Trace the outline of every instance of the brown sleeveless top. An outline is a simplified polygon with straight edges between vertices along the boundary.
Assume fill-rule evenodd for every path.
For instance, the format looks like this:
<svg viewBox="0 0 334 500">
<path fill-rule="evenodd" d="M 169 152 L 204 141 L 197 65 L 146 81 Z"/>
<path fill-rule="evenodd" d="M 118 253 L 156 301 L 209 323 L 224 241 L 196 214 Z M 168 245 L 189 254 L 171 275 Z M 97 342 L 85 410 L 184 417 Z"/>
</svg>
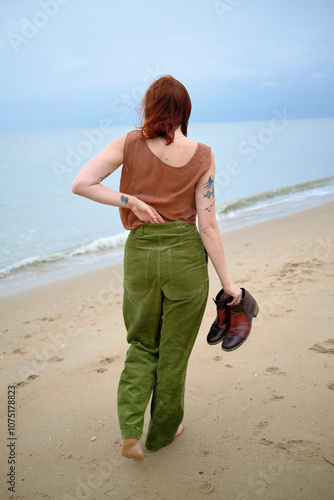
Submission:
<svg viewBox="0 0 334 500">
<path fill-rule="evenodd" d="M 120 183 L 120 192 L 133 195 L 155 208 L 166 222 L 182 220 L 192 224 L 196 223 L 195 186 L 199 179 L 209 168 L 211 164 L 211 148 L 199 142 L 194 154 L 187 164 L 181 167 L 173 167 L 160 160 L 150 149 L 145 140 L 141 140 L 141 130 L 133 130 L 127 134 L 124 146 L 124 159 Z M 121 207 L 120 212 L 121 221 L 125 229 L 131 230 L 148 223 L 139 220 L 130 209 Z"/>
</svg>

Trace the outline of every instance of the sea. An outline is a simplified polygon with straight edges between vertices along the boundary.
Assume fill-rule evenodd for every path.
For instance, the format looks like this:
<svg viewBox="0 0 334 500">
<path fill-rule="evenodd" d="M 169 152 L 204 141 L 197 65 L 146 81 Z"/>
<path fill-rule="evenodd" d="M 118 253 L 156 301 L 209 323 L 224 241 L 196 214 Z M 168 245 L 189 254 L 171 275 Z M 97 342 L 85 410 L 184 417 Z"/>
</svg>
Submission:
<svg viewBox="0 0 334 500">
<path fill-rule="evenodd" d="M 0 133 L 0 160 L 1 184 L 0 237 L 1 241 L 0 262 L 0 297 L 43 284 L 121 261 L 125 241 L 128 233 L 121 224 L 117 207 L 103 205 L 73 194 L 71 190 L 72 181 L 87 162 L 113 140 L 135 128 L 129 126 L 7 132 Z M 309 208 L 334 199 L 334 118 L 296 119 L 288 114 L 285 108 L 276 108 L 268 121 L 209 123 L 189 124 L 187 137 L 212 147 L 216 161 L 215 198 L 217 217 L 223 238 L 228 238 L 228 231 Z M 108 187 L 118 191 L 121 171 L 121 166 L 103 182 Z"/>
</svg>

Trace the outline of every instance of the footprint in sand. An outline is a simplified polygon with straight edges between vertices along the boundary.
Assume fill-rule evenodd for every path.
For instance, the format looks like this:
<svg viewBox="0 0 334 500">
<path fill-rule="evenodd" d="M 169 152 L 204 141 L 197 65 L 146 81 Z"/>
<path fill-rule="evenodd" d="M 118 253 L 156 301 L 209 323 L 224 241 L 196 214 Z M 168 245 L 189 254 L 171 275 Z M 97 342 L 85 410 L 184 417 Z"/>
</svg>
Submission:
<svg viewBox="0 0 334 500">
<path fill-rule="evenodd" d="M 334 390 L 334 383 L 330 383 L 328 386 L 328 387 L 330 390 Z"/>
<path fill-rule="evenodd" d="M 27 353 L 27 351 L 24 351 L 26 350 L 20 348 L 16 348 L 16 349 L 12 351 L 12 354 L 19 354 L 23 355 Z"/>
<path fill-rule="evenodd" d="M 107 368 L 99 368 L 94 370 L 99 373 L 103 373 L 103 372 L 107 371 Z"/>
<path fill-rule="evenodd" d="M 319 456 L 320 448 L 314 443 L 310 441 L 298 440 L 292 440 L 284 441 L 276 443 L 265 438 L 262 438 L 259 443 L 267 446 L 272 445 L 277 449 L 283 451 L 292 456 L 296 459 L 301 461 L 315 456 Z"/>
<path fill-rule="evenodd" d="M 38 375 L 33 374 L 33 375 L 28 376 L 26 380 L 15 384 L 17 388 L 18 387 L 22 387 L 26 385 L 32 380 L 33 380 L 40 376 Z"/>
<path fill-rule="evenodd" d="M 113 356 L 115 357 L 107 357 L 103 358 L 100 362 L 100 364 L 106 365 L 107 364 L 113 363 L 117 358 L 117 356 Z"/>
<path fill-rule="evenodd" d="M 259 425 L 258 423 L 256 427 L 260 429 L 267 427 L 269 425 L 267 421 L 263 421 L 259 423 Z"/>
<path fill-rule="evenodd" d="M 274 442 L 266 439 L 267 438 L 262 438 L 259 442 L 260 444 L 268 446 L 274 444 Z"/>
<path fill-rule="evenodd" d="M 291 440 L 287 441 L 284 441 L 276 444 L 275 447 L 288 453 L 298 460 L 303 460 L 307 458 L 311 458 L 315 456 L 319 456 L 320 448 L 310 441 L 296 440 Z"/>
<path fill-rule="evenodd" d="M 202 495 L 205 494 L 209 494 L 215 491 L 215 487 L 210 483 L 206 481 L 204 483 L 199 486 L 199 490 Z"/>
<path fill-rule="evenodd" d="M 267 421 L 261 421 L 260 423 L 256 425 L 256 429 L 254 430 L 253 434 L 256 435 L 260 434 L 262 429 L 266 428 L 269 424 Z"/>
<path fill-rule="evenodd" d="M 99 364 L 106 365 L 108 365 L 114 362 L 118 357 L 119 356 L 116 356 L 112 357 L 105 357 L 101 360 L 100 360 Z M 102 373 L 108 370 L 106 369 L 108 368 L 104 368 L 100 367 L 101 368 L 97 368 L 93 370 L 97 372 L 98 373 Z"/>
<path fill-rule="evenodd" d="M 313 259 L 309 261 L 295 262 L 286 262 L 280 270 L 279 274 L 271 275 L 280 280 L 284 279 L 285 283 L 293 284 L 294 283 L 300 283 L 304 281 L 314 281 L 310 277 L 314 270 L 314 268 L 321 266 L 323 263 L 317 259 Z"/>
<path fill-rule="evenodd" d="M 322 343 L 326 345 L 322 345 L 318 343 L 313 346 L 308 349 L 319 353 L 323 353 L 334 354 L 334 344 L 334 339 L 329 339 L 327 340 Z M 332 346 L 333 346 L 333 347 L 329 347 Z"/>
<path fill-rule="evenodd" d="M 54 356 L 50 358 L 46 361 L 51 362 L 59 362 L 63 361 L 64 358 L 56 357 L 58 356 Z"/>
<path fill-rule="evenodd" d="M 278 375 L 286 375 L 286 373 L 282 371 L 277 367 L 268 367 L 266 370 L 267 372 L 272 373 Z"/>
<path fill-rule="evenodd" d="M 285 398 L 285 396 L 284 395 L 280 395 L 276 393 L 276 392 L 275 390 L 271 398 L 270 398 L 265 402 L 267 403 L 277 401 L 279 401 Z"/>
</svg>

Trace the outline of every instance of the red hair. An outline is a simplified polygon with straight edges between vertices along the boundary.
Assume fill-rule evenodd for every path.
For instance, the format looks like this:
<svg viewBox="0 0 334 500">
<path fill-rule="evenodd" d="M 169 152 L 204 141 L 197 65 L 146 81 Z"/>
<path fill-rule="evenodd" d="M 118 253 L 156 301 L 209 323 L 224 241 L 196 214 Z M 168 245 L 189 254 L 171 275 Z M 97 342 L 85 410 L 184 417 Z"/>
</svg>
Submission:
<svg viewBox="0 0 334 500">
<path fill-rule="evenodd" d="M 188 123 L 191 111 L 191 101 L 188 92 L 182 83 L 169 75 L 165 75 L 153 82 L 147 90 L 139 108 L 142 115 L 141 124 L 142 139 L 151 139 L 157 137 L 165 137 L 167 145 L 173 142 L 175 130 L 180 126 L 183 134 L 187 137 L 187 131 Z"/>
</svg>

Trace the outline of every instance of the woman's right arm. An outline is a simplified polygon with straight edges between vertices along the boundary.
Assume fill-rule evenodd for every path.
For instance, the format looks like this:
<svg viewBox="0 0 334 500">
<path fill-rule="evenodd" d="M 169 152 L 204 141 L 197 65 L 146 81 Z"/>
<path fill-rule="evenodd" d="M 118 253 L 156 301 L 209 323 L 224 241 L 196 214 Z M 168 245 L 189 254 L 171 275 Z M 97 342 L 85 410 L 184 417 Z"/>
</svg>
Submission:
<svg viewBox="0 0 334 500">
<path fill-rule="evenodd" d="M 221 282 L 222 287 L 227 294 L 233 296 L 233 301 L 228 305 L 235 305 L 240 301 L 242 293 L 241 289 L 232 283 L 229 276 L 226 264 L 222 240 L 215 212 L 214 193 L 215 161 L 213 153 L 211 153 L 211 165 L 209 169 L 199 180 L 196 186 L 195 196 L 196 202 L 196 207 L 198 215 L 198 227 L 203 243 Z"/>
<path fill-rule="evenodd" d="M 164 221 L 158 212 L 151 206 L 134 196 L 113 190 L 101 184 L 103 180 L 114 172 L 124 161 L 124 145 L 126 136 L 124 135 L 113 141 L 87 163 L 79 173 L 73 182 L 72 189 L 73 193 L 103 204 L 120 207 L 127 208 L 133 211 L 136 216 L 143 222 L 158 222 L 163 223 Z"/>
</svg>

